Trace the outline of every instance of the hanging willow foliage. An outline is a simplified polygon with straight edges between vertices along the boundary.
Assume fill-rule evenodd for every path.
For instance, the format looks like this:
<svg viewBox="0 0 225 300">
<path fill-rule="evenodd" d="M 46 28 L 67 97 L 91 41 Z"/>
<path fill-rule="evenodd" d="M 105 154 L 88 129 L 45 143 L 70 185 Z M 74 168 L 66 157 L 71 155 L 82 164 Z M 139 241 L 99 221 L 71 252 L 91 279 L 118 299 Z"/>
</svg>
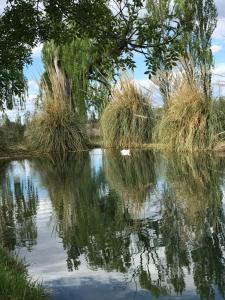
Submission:
<svg viewBox="0 0 225 300">
<path fill-rule="evenodd" d="M 44 82 L 50 84 L 48 76 L 49 72 L 48 73 L 49 68 L 54 68 L 57 74 L 62 73 L 66 81 L 68 98 L 71 99 L 71 103 L 68 103 L 71 111 L 78 113 L 79 116 L 86 118 L 88 110 L 92 105 L 94 109 L 99 108 L 100 112 L 102 105 L 98 102 L 103 102 L 108 98 L 104 97 L 96 100 L 96 99 L 90 95 L 100 94 L 95 91 L 101 90 L 101 83 L 94 83 L 95 79 L 102 76 L 97 65 L 99 55 L 90 39 L 86 38 L 77 38 L 71 42 L 61 45 L 57 45 L 52 41 L 45 43 L 42 52 L 42 56 L 46 71 L 43 76 Z M 107 84 L 107 77 L 103 79 Z M 100 55 L 104 56 L 104 52 Z M 89 92 L 91 88 L 92 93 Z M 110 72 L 106 73 L 110 75 Z"/>
<path fill-rule="evenodd" d="M 79 113 L 79 115 L 84 117 L 86 113 L 86 108 L 85 99 L 87 91 L 88 85 L 88 73 L 90 65 L 91 49 L 90 41 L 87 39 L 77 39 L 68 44 L 57 46 L 52 41 L 45 44 L 43 51 L 43 60 L 47 71 L 50 67 L 54 67 L 57 74 L 62 71 L 65 75 L 65 77 L 67 88 L 67 93 L 71 95 L 70 109 Z M 48 72 L 45 75 L 45 79 L 48 83 L 48 79 L 46 79 Z"/>
<path fill-rule="evenodd" d="M 70 43 L 62 46 L 61 51 L 59 58 L 61 63 L 62 70 L 66 75 L 69 78 L 73 96 L 72 98 L 74 102 L 74 106 L 77 110 L 77 111 L 81 116 L 85 116 L 87 109 L 86 98 L 88 89 L 89 75 L 89 69 L 92 63 L 93 56 L 92 46 L 90 40 L 86 38 L 82 39 L 77 39 Z"/>
</svg>

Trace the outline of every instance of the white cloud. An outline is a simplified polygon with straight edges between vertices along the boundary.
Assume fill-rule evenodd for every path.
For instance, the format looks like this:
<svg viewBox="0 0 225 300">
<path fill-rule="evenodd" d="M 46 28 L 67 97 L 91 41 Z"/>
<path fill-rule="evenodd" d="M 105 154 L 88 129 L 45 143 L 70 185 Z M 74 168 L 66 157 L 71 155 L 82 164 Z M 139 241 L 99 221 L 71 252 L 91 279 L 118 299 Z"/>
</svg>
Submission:
<svg viewBox="0 0 225 300">
<path fill-rule="evenodd" d="M 28 83 L 28 85 L 29 89 L 33 90 L 38 91 L 39 87 L 39 86 L 38 82 L 34 80 L 30 80 Z"/>
<path fill-rule="evenodd" d="M 220 18 L 219 20 L 218 18 L 217 27 L 215 30 L 213 34 L 213 38 L 218 39 L 225 39 L 225 18 Z"/>
<path fill-rule="evenodd" d="M 34 103 L 35 102 L 37 98 L 37 94 L 29 94 L 28 99 L 26 99 L 30 102 Z"/>
<path fill-rule="evenodd" d="M 0 14 L 2 14 L 4 10 L 4 9 L 6 6 L 6 0 L 1 0 L 0 3 Z"/>
<path fill-rule="evenodd" d="M 218 63 L 220 64 L 216 64 L 213 70 L 213 74 L 216 74 L 221 76 L 221 75 L 225 77 L 225 63 Z"/>
<path fill-rule="evenodd" d="M 151 91 L 152 92 L 158 89 L 157 85 L 154 84 L 151 80 L 147 79 L 142 79 L 144 80 L 135 80 L 135 83 L 142 88 L 148 91 Z"/>
<path fill-rule="evenodd" d="M 216 8 L 217 6 L 218 16 L 220 18 L 225 18 L 225 1 L 223 0 L 215 0 Z"/>
<path fill-rule="evenodd" d="M 215 54 L 221 51 L 222 50 L 222 46 L 220 45 L 212 45 L 211 48 L 213 54 Z"/>
<path fill-rule="evenodd" d="M 216 86 L 220 83 L 223 82 L 225 83 L 225 63 L 218 63 L 220 64 L 216 64 L 215 68 L 213 70 L 212 83 L 215 87 Z"/>
<path fill-rule="evenodd" d="M 33 53 L 33 57 L 40 57 L 41 56 L 41 52 L 43 47 L 43 44 L 38 44 L 34 49 L 33 47 L 32 55 Z"/>
<path fill-rule="evenodd" d="M 134 80 L 134 81 L 137 85 L 138 86 L 146 93 L 146 92 L 149 93 L 150 98 L 153 105 L 156 106 L 161 106 L 162 104 L 162 98 L 159 91 L 159 87 L 150 80 L 146 78 L 147 79 L 139 80 Z"/>
<path fill-rule="evenodd" d="M 217 27 L 214 32 L 213 37 L 213 38 L 223 40 L 225 40 L 225 0 L 215 0 L 215 3 L 217 8 L 218 16 Z"/>
<path fill-rule="evenodd" d="M 213 92 L 214 96 L 225 96 L 225 63 L 218 63 L 213 70 L 212 82 L 213 88 Z"/>
</svg>

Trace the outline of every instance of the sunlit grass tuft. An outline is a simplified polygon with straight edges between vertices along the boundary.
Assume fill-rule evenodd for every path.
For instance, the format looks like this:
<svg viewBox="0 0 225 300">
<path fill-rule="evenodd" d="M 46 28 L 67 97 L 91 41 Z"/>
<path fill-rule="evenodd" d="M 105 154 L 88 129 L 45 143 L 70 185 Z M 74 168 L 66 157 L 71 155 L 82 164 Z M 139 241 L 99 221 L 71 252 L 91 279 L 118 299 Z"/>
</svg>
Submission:
<svg viewBox="0 0 225 300">
<path fill-rule="evenodd" d="M 198 150 L 204 150 L 212 148 L 215 141 L 216 133 L 217 117 L 213 110 L 212 100 L 205 99 L 204 95 L 198 87 L 196 82 L 189 83 L 182 77 L 179 88 L 172 93 L 167 105 L 162 112 L 161 120 L 157 124 L 155 132 L 155 142 L 159 143 L 172 150 L 179 151 L 188 151 L 192 152 Z"/>
<path fill-rule="evenodd" d="M 41 112 L 35 116 L 31 122 L 27 125 L 26 138 L 28 143 L 32 149 L 39 150 L 46 152 L 55 152 L 57 153 L 62 152 L 83 150 L 87 148 L 87 140 L 84 125 L 77 114 L 70 108 L 70 103 L 72 103 L 68 97 L 66 83 L 62 74 L 58 74 L 53 69 L 49 69 L 49 78 L 51 82 L 51 89 L 45 81 L 42 86 L 42 92 L 43 104 Z"/>
<path fill-rule="evenodd" d="M 154 113 L 148 98 L 135 84 L 134 82 L 126 77 L 126 78 L 121 79 L 119 86 L 114 89 L 112 101 L 108 104 L 103 113 L 101 119 L 101 129 L 104 142 L 104 146 L 121 148 L 126 147 L 133 147 L 138 146 L 144 143 L 151 143 L 152 135 L 154 124 Z"/>
</svg>

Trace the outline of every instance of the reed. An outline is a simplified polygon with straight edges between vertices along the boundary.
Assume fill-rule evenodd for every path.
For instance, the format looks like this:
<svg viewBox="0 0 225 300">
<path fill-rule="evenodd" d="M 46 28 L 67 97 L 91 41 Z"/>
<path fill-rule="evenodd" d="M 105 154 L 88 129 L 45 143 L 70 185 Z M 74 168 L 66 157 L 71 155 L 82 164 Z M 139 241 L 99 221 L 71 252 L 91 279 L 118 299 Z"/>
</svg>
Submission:
<svg viewBox="0 0 225 300">
<path fill-rule="evenodd" d="M 113 92 L 113 100 L 108 104 L 103 112 L 101 119 L 101 128 L 104 144 L 107 147 L 114 147 L 118 148 L 139 146 L 144 143 L 149 143 L 151 142 L 154 124 L 154 114 L 148 97 L 137 87 L 133 81 L 126 77 L 121 79 L 120 84 Z"/>
<path fill-rule="evenodd" d="M 225 98 L 218 98 L 220 99 L 216 99 L 213 103 L 213 110 L 217 117 L 218 133 L 220 136 L 224 138 L 225 124 Z M 223 135 L 222 133 L 223 131 Z"/>
<path fill-rule="evenodd" d="M 162 113 L 161 118 L 156 127 L 155 131 L 154 138 L 157 143 L 165 145 L 168 149 L 176 151 L 187 151 L 192 152 L 198 150 L 204 150 L 212 148 L 215 142 L 217 128 L 217 117 L 213 110 L 213 102 L 210 100 L 205 98 L 204 93 L 198 88 L 198 84 L 194 79 L 191 83 L 186 81 L 184 77 L 180 79 L 180 85 L 171 95 L 167 104 Z"/>
<path fill-rule="evenodd" d="M 27 129 L 25 135 L 27 141 L 31 148 L 35 150 L 40 150 L 45 152 L 58 153 L 70 151 L 77 151 L 87 149 L 87 139 L 83 124 L 78 115 L 73 111 L 71 109 L 68 103 L 71 103 L 68 98 L 67 85 L 64 77 L 62 73 L 58 73 L 53 69 L 49 69 L 49 78 L 51 82 L 51 89 L 48 83 L 42 83 L 42 97 L 43 105 L 40 113 L 35 116 L 31 122 L 27 125 Z"/>
<path fill-rule="evenodd" d="M 42 288 L 41 285 L 36 282 L 30 280 L 27 273 L 26 268 L 22 262 L 16 257 L 12 257 L 5 249 L 0 248 L 0 299 L 8 299 L 27 300 L 31 300 L 29 299 L 36 300 L 47 299 L 47 296 L 45 292 Z"/>
</svg>

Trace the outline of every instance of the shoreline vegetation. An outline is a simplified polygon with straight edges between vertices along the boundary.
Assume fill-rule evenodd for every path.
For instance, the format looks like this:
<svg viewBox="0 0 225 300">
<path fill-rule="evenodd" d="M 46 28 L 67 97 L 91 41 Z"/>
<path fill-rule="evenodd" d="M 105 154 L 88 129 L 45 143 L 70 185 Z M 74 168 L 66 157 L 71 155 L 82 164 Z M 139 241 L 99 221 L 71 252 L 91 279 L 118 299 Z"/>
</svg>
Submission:
<svg viewBox="0 0 225 300">
<path fill-rule="evenodd" d="M 32 280 L 29 278 L 26 267 L 22 261 L 18 257 L 14 256 L 4 249 L 0 247 L 0 300 L 11 300 L 15 299 L 18 300 L 43 300 L 47 299 L 47 293 L 39 283 Z"/>
<path fill-rule="evenodd" d="M 50 157 L 55 154 L 43 151 L 33 151 L 23 146 L 19 145 L 12 148 L 8 149 L 3 152 L 0 152 L 0 160 L 18 160 L 22 159 Z M 174 153 L 174 150 L 171 149 L 163 144 L 152 143 L 148 144 L 144 143 L 142 144 L 134 145 L 128 148 L 134 151 L 143 150 L 147 150 L 160 151 L 168 153 Z M 123 148 L 113 147 L 105 147 L 102 139 L 97 142 L 90 143 L 89 148 L 81 150 L 73 151 L 68 151 L 66 154 L 84 152 L 86 152 L 94 149 L 99 148 L 107 150 L 118 150 Z M 199 153 L 221 154 L 225 153 L 225 143 L 219 143 L 215 148 L 211 149 L 198 149 L 190 154 Z M 62 155 L 62 158 L 65 154 L 66 153 L 54 153 L 57 155 Z M 191 153 L 188 151 L 180 151 L 180 153 Z"/>
<path fill-rule="evenodd" d="M 51 91 L 44 83 L 44 102 L 39 112 L 32 118 L 28 118 L 23 125 L 19 116 L 13 123 L 6 115 L 2 121 L 0 128 L 1 145 L 0 150 L 0 159 L 26 158 L 53 155 L 62 155 L 72 152 L 88 151 L 93 148 L 126 149 L 152 149 L 173 152 L 225 152 L 225 140 L 223 139 L 225 126 L 225 102 L 224 98 L 216 99 L 206 99 L 197 82 L 192 77 L 192 82 L 187 82 L 183 74 L 177 80 L 176 87 L 171 93 L 164 107 L 152 107 L 150 94 L 144 94 L 134 82 L 126 76 L 122 78 L 119 85 L 115 86 L 112 95 L 112 99 L 105 107 L 100 118 L 92 120 L 81 120 L 75 112 L 70 112 L 67 104 L 65 81 L 54 71 L 49 74 L 51 81 Z"/>
</svg>

